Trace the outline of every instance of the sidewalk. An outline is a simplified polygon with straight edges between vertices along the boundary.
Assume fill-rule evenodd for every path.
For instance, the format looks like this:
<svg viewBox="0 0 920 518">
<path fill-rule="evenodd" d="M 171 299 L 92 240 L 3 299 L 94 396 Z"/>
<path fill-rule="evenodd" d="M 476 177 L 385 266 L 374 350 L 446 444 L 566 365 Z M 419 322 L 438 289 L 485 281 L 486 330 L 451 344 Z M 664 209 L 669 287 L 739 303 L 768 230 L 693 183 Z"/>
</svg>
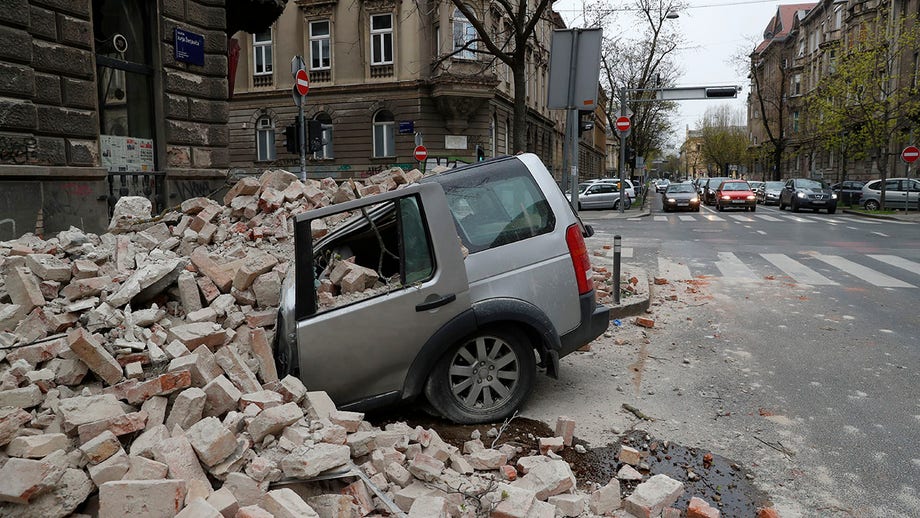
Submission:
<svg viewBox="0 0 920 518">
<path fill-rule="evenodd" d="M 907 222 L 920 223 L 920 211 L 910 210 L 912 211 L 899 211 L 895 214 L 885 215 L 867 214 L 853 210 L 847 209 L 843 209 L 842 212 L 851 215 L 873 219 L 887 220 L 902 221 Z"/>
</svg>

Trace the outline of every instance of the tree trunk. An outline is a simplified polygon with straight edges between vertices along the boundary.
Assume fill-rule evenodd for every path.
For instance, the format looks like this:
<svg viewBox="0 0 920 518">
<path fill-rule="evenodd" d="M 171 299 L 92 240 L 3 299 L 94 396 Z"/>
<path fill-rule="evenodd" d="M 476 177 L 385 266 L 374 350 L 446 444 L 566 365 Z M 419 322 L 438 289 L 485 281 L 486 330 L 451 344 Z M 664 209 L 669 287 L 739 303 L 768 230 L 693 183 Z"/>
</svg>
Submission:
<svg viewBox="0 0 920 518">
<path fill-rule="evenodd" d="M 524 59 L 516 60 L 512 71 L 514 88 L 513 125 L 513 145 L 512 154 L 534 150 L 526 149 L 526 130 L 527 126 L 526 119 L 527 110 L 526 97 L 526 73 Z"/>
<path fill-rule="evenodd" d="M 879 202 L 881 211 L 885 209 L 886 191 L 886 186 L 888 159 L 887 146 L 885 147 L 880 146 L 877 151 L 878 153 L 878 158 L 876 162 L 878 167 L 881 181 L 880 186 L 880 198 Z"/>
<path fill-rule="evenodd" d="M 781 166 L 783 150 L 775 145 L 773 153 L 773 170 L 771 176 L 774 181 L 778 181 L 782 180 Z"/>
</svg>

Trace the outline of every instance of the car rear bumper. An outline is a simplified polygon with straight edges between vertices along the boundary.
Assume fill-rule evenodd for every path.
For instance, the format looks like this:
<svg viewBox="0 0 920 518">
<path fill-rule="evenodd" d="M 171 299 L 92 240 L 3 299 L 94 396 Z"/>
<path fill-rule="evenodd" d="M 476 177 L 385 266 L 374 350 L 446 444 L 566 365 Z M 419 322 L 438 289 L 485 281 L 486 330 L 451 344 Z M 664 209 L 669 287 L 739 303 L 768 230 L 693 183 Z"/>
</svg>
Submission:
<svg viewBox="0 0 920 518">
<path fill-rule="evenodd" d="M 610 310 L 607 306 L 596 303 L 594 290 L 588 293 L 580 296 L 581 322 L 578 327 L 560 337 L 561 347 L 559 353 L 560 359 L 592 341 L 606 331 L 610 322 Z"/>
</svg>

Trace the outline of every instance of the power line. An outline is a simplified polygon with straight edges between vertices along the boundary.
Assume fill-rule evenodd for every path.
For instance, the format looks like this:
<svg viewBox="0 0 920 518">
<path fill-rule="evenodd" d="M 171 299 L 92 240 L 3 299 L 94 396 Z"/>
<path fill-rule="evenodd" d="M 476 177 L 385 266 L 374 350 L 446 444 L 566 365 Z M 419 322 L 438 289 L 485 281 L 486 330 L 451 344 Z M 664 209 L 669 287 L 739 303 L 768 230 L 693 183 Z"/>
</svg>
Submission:
<svg viewBox="0 0 920 518">
<path fill-rule="evenodd" d="M 770 3 L 775 3 L 776 0 L 743 0 L 741 1 L 729 2 L 710 4 L 696 5 L 686 6 L 680 10 L 685 10 L 720 7 L 727 7 L 743 5 Z M 601 10 L 605 13 L 620 12 L 634 12 L 639 11 L 639 9 L 631 8 L 612 8 Z M 554 9 L 554 11 L 561 13 L 566 12 L 584 12 L 584 9 Z"/>
</svg>

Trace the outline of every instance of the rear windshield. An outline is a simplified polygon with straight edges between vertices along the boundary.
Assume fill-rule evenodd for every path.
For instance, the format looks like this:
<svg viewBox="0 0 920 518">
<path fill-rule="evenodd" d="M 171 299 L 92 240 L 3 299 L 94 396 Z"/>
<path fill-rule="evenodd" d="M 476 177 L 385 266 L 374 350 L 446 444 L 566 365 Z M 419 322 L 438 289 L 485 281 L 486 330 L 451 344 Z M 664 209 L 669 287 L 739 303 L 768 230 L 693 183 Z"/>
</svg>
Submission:
<svg viewBox="0 0 920 518">
<path fill-rule="evenodd" d="M 722 186 L 721 190 L 734 191 L 743 191 L 750 190 L 749 185 L 745 182 L 725 182 Z"/>
<path fill-rule="evenodd" d="M 507 160 L 484 167 L 478 167 L 445 175 L 439 180 L 445 191 L 455 222 L 461 242 L 472 253 L 515 242 L 552 231 L 555 225 L 555 218 L 542 192 L 524 164 L 517 160 Z"/>
</svg>

